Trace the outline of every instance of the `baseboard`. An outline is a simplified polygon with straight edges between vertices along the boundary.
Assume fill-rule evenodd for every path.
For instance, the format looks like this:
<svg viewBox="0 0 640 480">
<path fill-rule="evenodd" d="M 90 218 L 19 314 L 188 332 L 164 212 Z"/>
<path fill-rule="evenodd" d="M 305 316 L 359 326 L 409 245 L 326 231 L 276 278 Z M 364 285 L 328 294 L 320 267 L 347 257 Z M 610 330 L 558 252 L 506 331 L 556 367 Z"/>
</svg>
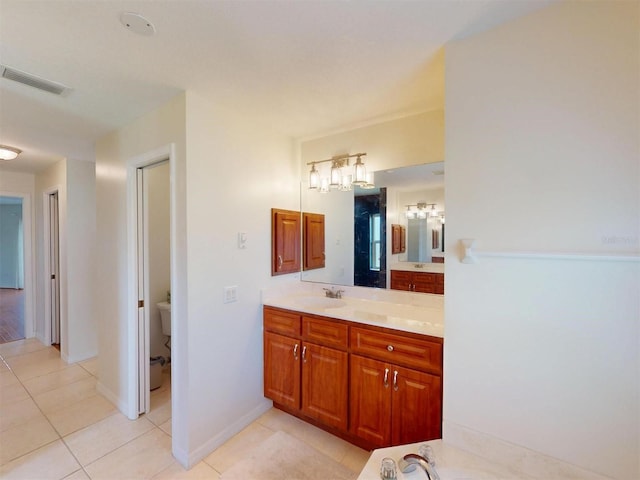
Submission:
<svg viewBox="0 0 640 480">
<path fill-rule="evenodd" d="M 98 381 L 96 386 L 96 390 L 108 400 L 116 406 L 120 411 L 122 413 L 129 418 L 128 411 L 128 405 L 124 402 L 116 395 L 102 383 Z"/>
<path fill-rule="evenodd" d="M 490 461 L 507 466 L 521 472 L 534 479 L 545 479 L 576 478 L 584 480 L 605 480 L 609 478 L 556 458 L 497 438 L 452 422 L 443 421 L 443 441 L 447 444 L 469 452 Z"/>
<path fill-rule="evenodd" d="M 178 455 L 182 456 L 182 452 L 173 452 L 176 459 L 186 468 L 190 468 L 203 459 L 217 448 L 242 430 L 258 418 L 272 407 L 272 401 L 263 400 L 260 404 L 213 437 L 197 448 L 188 454 L 187 466 Z"/>
</svg>

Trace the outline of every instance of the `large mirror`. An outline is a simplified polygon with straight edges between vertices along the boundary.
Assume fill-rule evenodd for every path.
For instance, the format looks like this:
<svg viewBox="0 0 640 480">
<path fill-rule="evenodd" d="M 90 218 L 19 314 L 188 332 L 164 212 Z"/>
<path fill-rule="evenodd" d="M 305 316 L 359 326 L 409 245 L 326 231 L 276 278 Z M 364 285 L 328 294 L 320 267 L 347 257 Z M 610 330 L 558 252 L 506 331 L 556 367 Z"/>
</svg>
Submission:
<svg viewBox="0 0 640 480">
<path fill-rule="evenodd" d="M 331 190 L 325 193 L 310 189 L 304 180 L 301 186 L 301 201 L 302 211 L 324 215 L 325 258 L 324 267 L 302 271 L 301 280 L 349 286 L 366 286 L 384 288 L 390 287 L 390 271 L 394 269 L 409 270 L 417 264 L 423 269 L 436 262 L 440 268 L 444 259 L 444 164 L 441 162 L 374 172 L 374 188 L 356 187 L 349 191 Z M 394 244 L 394 237 L 397 242 L 402 240 L 402 248 Z"/>
</svg>

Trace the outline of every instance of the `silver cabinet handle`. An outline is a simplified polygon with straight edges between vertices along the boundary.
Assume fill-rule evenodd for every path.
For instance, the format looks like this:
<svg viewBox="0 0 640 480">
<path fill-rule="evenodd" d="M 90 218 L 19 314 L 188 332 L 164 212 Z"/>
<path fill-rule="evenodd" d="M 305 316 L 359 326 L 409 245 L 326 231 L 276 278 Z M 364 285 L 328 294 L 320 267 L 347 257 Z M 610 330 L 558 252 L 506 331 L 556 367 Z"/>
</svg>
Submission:
<svg viewBox="0 0 640 480">
<path fill-rule="evenodd" d="M 281 268 L 283 265 L 283 260 L 282 255 L 278 255 L 278 268 Z"/>
<path fill-rule="evenodd" d="M 293 350 L 293 355 L 295 360 L 299 359 L 298 358 L 298 351 L 299 345 L 296 343 Z"/>
<path fill-rule="evenodd" d="M 302 358 L 303 362 L 307 363 L 306 362 L 306 353 L 307 347 L 306 344 L 303 348 L 302 353 Z"/>
<path fill-rule="evenodd" d="M 385 388 L 388 388 L 389 386 L 388 379 L 389 369 L 387 368 L 385 368 L 385 370 L 383 382 Z"/>
<path fill-rule="evenodd" d="M 394 391 L 398 391 L 398 382 L 397 384 L 398 371 L 396 370 L 394 370 L 393 387 Z"/>
<path fill-rule="evenodd" d="M 394 348 L 392 345 L 388 345 L 387 348 L 387 349 L 389 352 L 393 352 Z"/>
</svg>

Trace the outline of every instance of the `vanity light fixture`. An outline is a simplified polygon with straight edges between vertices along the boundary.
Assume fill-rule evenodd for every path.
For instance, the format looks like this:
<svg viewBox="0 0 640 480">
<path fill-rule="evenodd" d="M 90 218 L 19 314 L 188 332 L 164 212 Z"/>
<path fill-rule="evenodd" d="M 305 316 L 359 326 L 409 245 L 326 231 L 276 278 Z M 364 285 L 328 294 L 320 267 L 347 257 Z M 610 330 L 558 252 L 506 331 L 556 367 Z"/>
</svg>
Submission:
<svg viewBox="0 0 640 480">
<path fill-rule="evenodd" d="M 312 166 L 309 175 L 309 189 L 319 190 L 322 193 L 326 193 L 331 189 L 336 189 L 342 191 L 350 191 L 353 185 L 359 185 L 364 188 L 374 188 L 373 181 L 373 176 L 369 177 L 371 179 L 369 182 L 364 165 L 361 158 L 367 153 L 358 153 L 356 154 L 347 154 L 337 155 L 329 159 L 310 162 L 306 164 Z M 330 177 L 321 177 L 315 165 L 331 161 Z M 349 158 L 357 157 L 353 175 L 344 173 L 343 168 L 349 165 Z"/>
<path fill-rule="evenodd" d="M 418 218 L 421 219 L 427 219 L 427 217 L 437 217 L 438 213 L 435 209 L 436 204 L 428 204 L 424 202 L 419 202 L 416 204 L 406 205 L 407 208 L 405 214 L 408 219 Z M 428 209 L 429 205 L 432 209 Z"/>
<path fill-rule="evenodd" d="M 438 217 L 438 213 L 436 210 L 436 205 L 434 204 L 429 204 L 431 205 L 431 209 L 429 213 L 429 216 L 433 218 L 434 218 Z"/>
<path fill-rule="evenodd" d="M 21 150 L 14 147 L 4 145 L 0 145 L 0 160 L 12 160 L 16 158 L 22 151 Z"/>
</svg>

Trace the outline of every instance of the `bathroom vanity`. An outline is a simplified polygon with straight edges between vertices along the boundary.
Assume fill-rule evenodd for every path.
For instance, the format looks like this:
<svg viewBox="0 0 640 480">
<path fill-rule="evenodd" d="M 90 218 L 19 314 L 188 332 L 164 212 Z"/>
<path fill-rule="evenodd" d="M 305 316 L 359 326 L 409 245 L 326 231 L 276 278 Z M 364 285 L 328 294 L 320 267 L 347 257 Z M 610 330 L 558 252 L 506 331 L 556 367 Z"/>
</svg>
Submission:
<svg viewBox="0 0 640 480">
<path fill-rule="evenodd" d="M 306 296 L 264 305 L 264 395 L 274 401 L 274 406 L 367 449 L 441 438 L 442 410 L 442 368 L 443 350 L 442 325 L 428 315 L 441 318 L 439 309 L 425 309 L 422 313 L 410 310 L 416 307 L 357 299 L 331 299 L 319 296 Z"/>
</svg>

